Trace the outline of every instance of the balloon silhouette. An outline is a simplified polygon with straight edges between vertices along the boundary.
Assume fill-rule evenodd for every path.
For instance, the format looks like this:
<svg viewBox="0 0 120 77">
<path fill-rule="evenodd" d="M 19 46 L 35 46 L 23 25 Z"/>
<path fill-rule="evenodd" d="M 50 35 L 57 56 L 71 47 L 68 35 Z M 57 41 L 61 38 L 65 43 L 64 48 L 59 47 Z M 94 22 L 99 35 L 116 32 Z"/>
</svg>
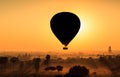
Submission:
<svg viewBox="0 0 120 77">
<path fill-rule="evenodd" d="M 75 14 L 68 12 L 62 12 L 55 14 L 52 18 L 50 22 L 51 29 L 52 31 L 58 39 L 65 47 L 62 48 L 65 50 L 69 49 L 67 47 L 67 46 L 70 42 L 75 36 L 78 32 L 80 28 L 80 24 L 81 24 L 79 19 Z"/>
</svg>

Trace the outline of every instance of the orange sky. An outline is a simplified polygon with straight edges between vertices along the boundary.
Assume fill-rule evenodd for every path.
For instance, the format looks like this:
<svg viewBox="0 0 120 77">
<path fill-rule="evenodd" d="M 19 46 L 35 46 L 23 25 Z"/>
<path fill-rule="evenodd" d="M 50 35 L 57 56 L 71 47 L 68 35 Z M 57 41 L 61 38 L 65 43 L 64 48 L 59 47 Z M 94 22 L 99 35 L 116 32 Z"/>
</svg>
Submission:
<svg viewBox="0 0 120 77">
<path fill-rule="evenodd" d="M 50 28 L 50 20 L 54 14 L 55 14 L 59 12 L 66 11 L 74 13 L 79 16 L 79 17 L 81 21 L 81 28 L 79 32 L 76 36 L 70 43 L 69 46 L 68 44 L 69 50 L 66 52 L 71 51 L 93 51 L 100 50 L 98 51 L 107 50 L 108 45 L 111 45 L 114 50 L 120 50 L 120 1 L 116 0 L 66 0 L 26 0 L 20 1 L 0 1 L 0 51 L 63 51 L 62 48 L 63 46 L 54 35 L 52 32 Z"/>
</svg>

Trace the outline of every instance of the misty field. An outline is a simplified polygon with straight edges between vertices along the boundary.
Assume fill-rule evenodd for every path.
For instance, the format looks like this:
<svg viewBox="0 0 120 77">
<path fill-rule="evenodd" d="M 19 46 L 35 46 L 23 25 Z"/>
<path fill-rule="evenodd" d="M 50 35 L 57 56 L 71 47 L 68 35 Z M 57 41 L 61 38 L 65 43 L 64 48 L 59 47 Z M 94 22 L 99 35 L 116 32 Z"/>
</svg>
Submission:
<svg viewBox="0 0 120 77">
<path fill-rule="evenodd" d="M 79 72 L 76 74 L 82 74 L 84 73 L 89 75 L 81 75 L 81 77 L 120 77 L 120 55 L 99 55 L 98 58 L 94 58 L 90 57 L 86 58 L 82 57 L 68 57 L 65 59 L 64 59 L 60 57 L 56 58 L 52 58 L 52 55 L 47 54 L 42 58 L 39 56 L 32 56 L 28 55 L 13 57 L 12 55 L 11 57 L 3 56 L 0 57 L 0 77 L 72 77 L 65 74 L 69 74 L 71 75 L 70 69 L 75 66 L 80 66 L 80 68 L 81 68 L 85 67 L 83 68 L 87 69 L 87 74 L 85 71 L 81 69 L 80 71 L 84 72 L 82 73 L 80 72 L 75 70 L 73 73 L 75 72 Z"/>
</svg>

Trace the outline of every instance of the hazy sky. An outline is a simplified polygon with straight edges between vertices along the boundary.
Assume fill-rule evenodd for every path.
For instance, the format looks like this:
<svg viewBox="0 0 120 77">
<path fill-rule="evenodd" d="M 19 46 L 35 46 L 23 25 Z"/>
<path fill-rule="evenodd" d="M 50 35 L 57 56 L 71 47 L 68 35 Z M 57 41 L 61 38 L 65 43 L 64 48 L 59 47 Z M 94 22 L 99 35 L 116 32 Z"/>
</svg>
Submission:
<svg viewBox="0 0 120 77">
<path fill-rule="evenodd" d="M 63 51 L 62 48 L 63 46 L 54 35 L 51 30 L 50 27 L 50 21 L 53 15 L 59 12 L 65 11 L 74 13 L 79 16 L 79 17 L 81 21 L 81 28 L 79 32 L 73 40 L 68 44 L 69 50 L 66 52 L 73 51 L 90 51 L 103 50 L 107 50 L 108 45 L 111 45 L 114 50 L 120 50 L 120 1 L 118 0 L 24 0 L 14 1 L 6 0 L 4 1 L 0 1 L 0 51 Z"/>
</svg>

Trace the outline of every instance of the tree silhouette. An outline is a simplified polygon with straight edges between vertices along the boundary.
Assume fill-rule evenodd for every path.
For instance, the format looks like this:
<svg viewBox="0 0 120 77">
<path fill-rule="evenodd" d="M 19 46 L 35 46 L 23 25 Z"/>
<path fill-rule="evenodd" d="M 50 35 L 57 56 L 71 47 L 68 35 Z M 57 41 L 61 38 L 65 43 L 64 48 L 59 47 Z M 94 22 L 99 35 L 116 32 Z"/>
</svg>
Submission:
<svg viewBox="0 0 120 77">
<path fill-rule="evenodd" d="M 50 59 L 51 57 L 48 53 L 45 58 L 44 64 L 48 66 L 50 63 Z"/>
<path fill-rule="evenodd" d="M 62 71 L 63 70 L 63 66 L 57 65 L 59 66 L 56 66 L 58 72 Z"/>
<path fill-rule="evenodd" d="M 69 72 L 65 75 L 63 76 L 66 77 L 88 77 L 89 75 L 89 71 L 86 67 L 82 66 L 72 66 L 74 67 L 70 68 Z"/>
<path fill-rule="evenodd" d="M 16 57 L 12 57 L 10 60 L 10 62 L 14 64 L 15 63 L 19 62 L 19 59 Z"/>
<path fill-rule="evenodd" d="M 0 60 L 0 68 L 1 70 L 5 69 L 6 65 L 8 62 L 8 57 L 2 57 L 1 55 Z"/>
<path fill-rule="evenodd" d="M 12 68 L 14 71 L 14 68 L 15 64 L 19 62 L 19 58 L 15 57 L 11 57 L 13 58 L 10 58 L 10 62 L 12 63 Z"/>
<path fill-rule="evenodd" d="M 50 67 L 46 67 L 45 70 L 47 71 L 52 70 L 50 71 L 55 71 L 56 69 L 56 67 L 52 66 L 48 66 Z"/>
<path fill-rule="evenodd" d="M 50 55 L 46 55 L 46 60 L 50 60 L 51 55 L 50 57 Z"/>
<path fill-rule="evenodd" d="M 110 55 L 106 55 L 108 56 L 100 56 L 99 59 L 100 63 L 104 66 L 108 68 L 111 72 L 113 77 L 119 77 L 116 75 L 120 73 L 116 73 L 120 70 L 120 59 L 116 57 L 118 57 L 119 56 L 115 56 L 114 58 Z"/>
<path fill-rule="evenodd" d="M 41 59 L 39 58 L 34 58 L 33 60 L 35 71 L 38 72 L 39 71 Z"/>
</svg>

